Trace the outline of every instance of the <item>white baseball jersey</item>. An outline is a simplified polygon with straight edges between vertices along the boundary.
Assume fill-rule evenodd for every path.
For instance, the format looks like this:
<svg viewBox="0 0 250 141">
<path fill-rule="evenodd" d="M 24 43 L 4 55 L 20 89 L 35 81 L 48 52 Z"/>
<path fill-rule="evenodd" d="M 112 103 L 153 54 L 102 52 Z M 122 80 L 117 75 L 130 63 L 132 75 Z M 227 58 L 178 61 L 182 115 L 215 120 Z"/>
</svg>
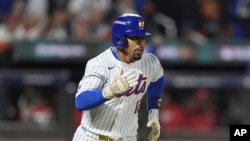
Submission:
<svg viewBox="0 0 250 141">
<path fill-rule="evenodd" d="M 117 138 L 125 137 L 130 136 L 136 136 L 138 127 L 138 111 L 140 108 L 141 101 L 150 83 L 150 82 L 154 82 L 163 76 L 163 69 L 157 57 L 150 53 L 144 53 L 141 59 L 130 64 L 123 63 L 118 59 L 114 56 L 113 51 L 116 49 L 112 47 L 102 53 L 88 61 L 86 65 L 85 73 L 82 79 L 79 83 L 79 88 L 76 94 L 77 97 L 81 92 L 88 90 L 92 90 L 103 89 L 109 83 L 118 75 L 121 68 L 124 68 L 124 72 L 131 70 L 135 71 L 140 73 L 137 86 L 130 89 L 126 94 L 120 95 L 115 98 L 108 100 L 103 104 L 95 108 L 88 110 L 83 111 L 83 114 L 80 126 L 86 129 L 91 132 Z"/>
</svg>

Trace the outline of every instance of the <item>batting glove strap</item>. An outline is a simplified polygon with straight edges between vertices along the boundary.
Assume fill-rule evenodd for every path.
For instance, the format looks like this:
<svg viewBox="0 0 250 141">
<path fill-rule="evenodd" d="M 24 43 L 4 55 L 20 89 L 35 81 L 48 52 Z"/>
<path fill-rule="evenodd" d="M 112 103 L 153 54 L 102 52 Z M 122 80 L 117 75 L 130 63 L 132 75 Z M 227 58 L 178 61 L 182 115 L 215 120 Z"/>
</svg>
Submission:
<svg viewBox="0 0 250 141">
<path fill-rule="evenodd" d="M 103 89 L 102 94 L 105 99 L 111 99 L 114 95 L 111 90 L 110 85 L 109 85 Z"/>
<path fill-rule="evenodd" d="M 151 141 L 157 141 L 158 137 L 159 139 L 160 134 L 160 130 L 159 115 L 159 110 L 157 109 L 152 109 L 154 110 L 150 110 L 149 113 L 147 127 L 151 127 L 151 131 L 148 137 L 148 140 Z"/>
</svg>

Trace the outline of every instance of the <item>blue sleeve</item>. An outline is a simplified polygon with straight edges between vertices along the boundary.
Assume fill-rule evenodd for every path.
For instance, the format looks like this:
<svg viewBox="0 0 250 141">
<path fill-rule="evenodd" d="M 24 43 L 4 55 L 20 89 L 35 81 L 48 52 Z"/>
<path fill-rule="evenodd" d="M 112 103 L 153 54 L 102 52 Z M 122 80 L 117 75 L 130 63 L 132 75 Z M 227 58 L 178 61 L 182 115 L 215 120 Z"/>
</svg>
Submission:
<svg viewBox="0 0 250 141">
<path fill-rule="evenodd" d="M 89 90 L 85 91 L 81 93 L 76 97 L 75 101 L 75 105 L 76 109 L 81 111 L 86 110 L 87 110 L 97 107 L 105 102 L 107 99 L 104 98 L 102 94 L 102 90 Z"/>
<path fill-rule="evenodd" d="M 159 103 L 161 99 L 165 84 L 165 80 L 164 75 L 155 82 L 151 82 L 148 88 L 147 93 L 147 110 L 155 109 L 159 109 Z"/>
</svg>

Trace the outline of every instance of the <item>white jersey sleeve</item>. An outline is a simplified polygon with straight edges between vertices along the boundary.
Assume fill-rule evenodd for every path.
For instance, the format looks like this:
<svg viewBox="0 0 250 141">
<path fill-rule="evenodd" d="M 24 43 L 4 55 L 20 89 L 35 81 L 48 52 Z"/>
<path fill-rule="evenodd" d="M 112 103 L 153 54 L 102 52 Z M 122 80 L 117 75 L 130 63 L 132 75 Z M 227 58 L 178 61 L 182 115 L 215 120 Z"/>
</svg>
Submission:
<svg viewBox="0 0 250 141">
<path fill-rule="evenodd" d="M 88 61 L 85 68 L 85 72 L 83 77 L 81 81 L 80 81 L 78 86 L 78 90 L 76 94 L 76 97 L 82 92 L 86 90 L 91 90 L 102 89 L 105 83 L 106 79 L 104 76 L 105 75 L 105 71 L 101 65 L 95 60 L 93 59 Z"/>
</svg>

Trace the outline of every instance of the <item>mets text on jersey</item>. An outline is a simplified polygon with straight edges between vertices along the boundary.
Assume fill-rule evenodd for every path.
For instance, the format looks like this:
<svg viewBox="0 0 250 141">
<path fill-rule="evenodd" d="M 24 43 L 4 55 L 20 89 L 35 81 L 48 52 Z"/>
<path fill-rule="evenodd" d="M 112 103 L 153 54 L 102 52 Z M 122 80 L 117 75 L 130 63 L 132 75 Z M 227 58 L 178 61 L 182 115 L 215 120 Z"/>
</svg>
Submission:
<svg viewBox="0 0 250 141">
<path fill-rule="evenodd" d="M 138 95 L 136 94 L 144 93 L 146 89 L 146 81 L 147 77 L 142 74 L 139 75 L 138 83 L 137 85 L 126 92 L 126 93 L 118 95 L 118 97 L 123 96 L 129 96 L 133 94 Z"/>
</svg>

